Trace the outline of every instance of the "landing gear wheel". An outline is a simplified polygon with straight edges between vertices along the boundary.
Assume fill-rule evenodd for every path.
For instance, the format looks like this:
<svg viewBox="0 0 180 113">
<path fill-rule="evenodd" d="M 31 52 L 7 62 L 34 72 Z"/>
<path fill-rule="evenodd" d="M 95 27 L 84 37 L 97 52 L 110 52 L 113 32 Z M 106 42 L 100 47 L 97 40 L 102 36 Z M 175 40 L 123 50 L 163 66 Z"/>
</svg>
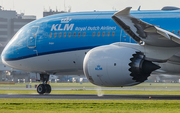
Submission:
<svg viewBox="0 0 180 113">
<path fill-rule="evenodd" d="M 51 91 L 51 86 L 48 84 L 47 83 L 49 79 L 49 74 L 40 74 L 40 81 L 42 81 L 42 85 L 41 83 L 37 88 L 37 92 L 40 94 L 44 94 L 45 93 L 49 94 Z"/>
<path fill-rule="evenodd" d="M 51 91 L 51 86 L 49 84 L 45 84 L 46 89 L 45 93 L 48 93 L 48 95 Z"/>
<path fill-rule="evenodd" d="M 46 92 L 46 88 L 44 84 L 40 84 L 37 88 L 37 92 L 40 94 L 44 94 Z"/>
</svg>

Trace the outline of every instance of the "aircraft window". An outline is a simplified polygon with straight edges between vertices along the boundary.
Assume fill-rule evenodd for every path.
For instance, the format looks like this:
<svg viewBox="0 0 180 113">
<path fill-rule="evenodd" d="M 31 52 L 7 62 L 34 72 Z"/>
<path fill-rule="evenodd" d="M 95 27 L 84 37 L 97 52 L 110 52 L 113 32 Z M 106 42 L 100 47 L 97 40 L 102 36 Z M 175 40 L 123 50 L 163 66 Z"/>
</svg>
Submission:
<svg viewBox="0 0 180 113">
<path fill-rule="evenodd" d="M 175 30 L 173 30 L 172 33 L 175 33 Z"/>
<path fill-rule="evenodd" d="M 98 37 L 100 37 L 100 32 L 98 32 Z"/>
<path fill-rule="evenodd" d="M 66 31 L 64 34 L 64 37 L 66 37 Z"/>
<path fill-rule="evenodd" d="M 57 36 L 57 33 L 54 33 L 54 38 L 58 37 Z"/>
<path fill-rule="evenodd" d="M 110 36 L 110 32 L 108 32 L 107 34 L 108 38 Z"/>
<path fill-rule="evenodd" d="M 115 34 L 115 31 L 113 31 L 112 35 L 114 38 Z"/>
<path fill-rule="evenodd" d="M 78 35 L 79 38 L 81 36 L 81 32 L 79 32 Z"/>
<path fill-rule="evenodd" d="M 73 35 L 73 37 L 76 37 L 76 32 L 74 32 Z"/>
<path fill-rule="evenodd" d="M 95 32 L 93 32 L 93 37 L 95 37 Z"/>
<path fill-rule="evenodd" d="M 180 33 L 180 30 L 178 30 L 177 34 L 179 37 Z"/>
<path fill-rule="evenodd" d="M 71 32 L 69 32 L 68 37 L 71 37 Z"/>
<path fill-rule="evenodd" d="M 105 32 L 103 32 L 102 34 L 103 38 L 105 36 Z"/>
<path fill-rule="evenodd" d="M 52 33 L 50 33 L 49 35 L 50 39 L 52 37 Z"/>
<path fill-rule="evenodd" d="M 83 37 L 87 36 L 86 35 L 86 32 L 83 32 Z"/>
<path fill-rule="evenodd" d="M 59 35 L 59 39 L 61 37 L 62 33 L 60 31 Z"/>
</svg>

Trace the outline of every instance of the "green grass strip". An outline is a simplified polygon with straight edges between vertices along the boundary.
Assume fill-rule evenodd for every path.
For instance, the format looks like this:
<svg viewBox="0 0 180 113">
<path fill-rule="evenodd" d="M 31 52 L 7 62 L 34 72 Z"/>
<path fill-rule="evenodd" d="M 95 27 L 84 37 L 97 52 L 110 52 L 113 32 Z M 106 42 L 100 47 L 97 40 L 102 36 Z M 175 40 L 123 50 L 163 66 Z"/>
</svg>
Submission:
<svg viewBox="0 0 180 113">
<path fill-rule="evenodd" d="M 41 99 L 0 99 L 0 112 L 6 113 L 11 112 L 11 113 L 20 112 L 34 112 L 32 113 L 53 112 L 72 113 L 81 113 L 100 112 L 111 113 L 109 112 L 115 113 L 113 112 L 122 113 L 131 113 L 129 112 L 138 113 L 145 113 L 143 112 L 150 113 L 170 113 L 179 112 L 180 108 L 180 101 L 176 100 L 61 100 Z"/>
<path fill-rule="evenodd" d="M 117 90 L 107 91 L 108 90 L 103 91 L 87 90 L 52 90 L 51 94 L 96 94 L 100 93 L 105 94 L 116 94 L 131 95 L 180 95 L 180 91 L 121 91 Z M 35 90 L 0 90 L 0 94 L 37 94 L 37 91 Z"/>
</svg>

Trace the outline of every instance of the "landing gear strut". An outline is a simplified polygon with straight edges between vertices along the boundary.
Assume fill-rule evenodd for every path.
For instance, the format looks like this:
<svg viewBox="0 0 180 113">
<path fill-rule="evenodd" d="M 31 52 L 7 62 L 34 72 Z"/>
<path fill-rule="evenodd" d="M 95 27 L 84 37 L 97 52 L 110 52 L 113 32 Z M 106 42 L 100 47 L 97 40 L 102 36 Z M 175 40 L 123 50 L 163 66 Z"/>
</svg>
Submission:
<svg viewBox="0 0 180 113">
<path fill-rule="evenodd" d="M 49 75 L 47 74 L 40 74 L 40 81 L 44 82 L 41 84 L 40 83 L 38 87 L 37 88 L 37 92 L 40 94 L 44 94 L 45 93 L 49 94 L 51 91 L 51 86 L 48 84 L 47 83 L 49 79 Z"/>
</svg>

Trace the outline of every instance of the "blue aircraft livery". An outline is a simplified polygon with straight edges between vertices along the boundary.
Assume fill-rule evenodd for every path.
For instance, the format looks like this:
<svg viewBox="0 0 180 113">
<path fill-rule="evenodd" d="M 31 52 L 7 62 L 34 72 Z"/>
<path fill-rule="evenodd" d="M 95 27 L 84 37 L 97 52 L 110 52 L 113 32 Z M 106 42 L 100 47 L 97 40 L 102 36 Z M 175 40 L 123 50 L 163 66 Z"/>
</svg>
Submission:
<svg viewBox="0 0 180 113">
<path fill-rule="evenodd" d="M 15 45 L 8 48 L 11 52 L 6 55 L 5 59 L 10 61 L 13 60 L 18 60 L 37 56 L 35 51 L 27 48 L 36 48 L 38 51 L 38 56 L 42 55 L 63 52 L 86 49 L 91 49 L 98 46 L 103 45 L 107 45 L 112 43 L 121 41 L 122 42 L 136 42 L 131 38 L 111 19 L 112 15 L 116 12 L 94 12 L 72 13 L 62 14 L 46 17 L 35 21 L 30 23 L 22 28 L 13 38 L 10 44 Z M 179 34 L 179 30 L 176 25 L 180 20 L 177 16 L 179 16 L 180 10 L 176 10 L 174 11 L 132 11 L 132 15 L 143 20 L 152 24 L 160 26 L 163 28 Z M 169 23 L 165 21 L 171 21 Z M 17 51 L 21 51 L 20 53 Z"/>
<path fill-rule="evenodd" d="M 128 7 L 123 10 L 117 12 L 115 11 L 104 11 L 82 12 L 78 12 L 59 14 L 50 16 L 36 20 L 26 25 L 20 29 L 6 46 L 1 55 L 3 63 L 13 68 L 20 70 L 31 72 L 35 72 L 40 74 L 40 79 L 43 83 L 38 86 L 37 90 L 39 94 L 50 93 L 52 88 L 47 83 L 50 74 L 69 75 L 85 75 L 91 83 L 101 86 L 115 87 L 132 86 L 144 82 L 154 71 L 158 73 L 162 72 L 170 74 L 180 74 L 180 36 L 180 9 L 176 7 L 165 7 L 161 10 L 144 10 L 130 11 L 131 7 Z"/>
</svg>

